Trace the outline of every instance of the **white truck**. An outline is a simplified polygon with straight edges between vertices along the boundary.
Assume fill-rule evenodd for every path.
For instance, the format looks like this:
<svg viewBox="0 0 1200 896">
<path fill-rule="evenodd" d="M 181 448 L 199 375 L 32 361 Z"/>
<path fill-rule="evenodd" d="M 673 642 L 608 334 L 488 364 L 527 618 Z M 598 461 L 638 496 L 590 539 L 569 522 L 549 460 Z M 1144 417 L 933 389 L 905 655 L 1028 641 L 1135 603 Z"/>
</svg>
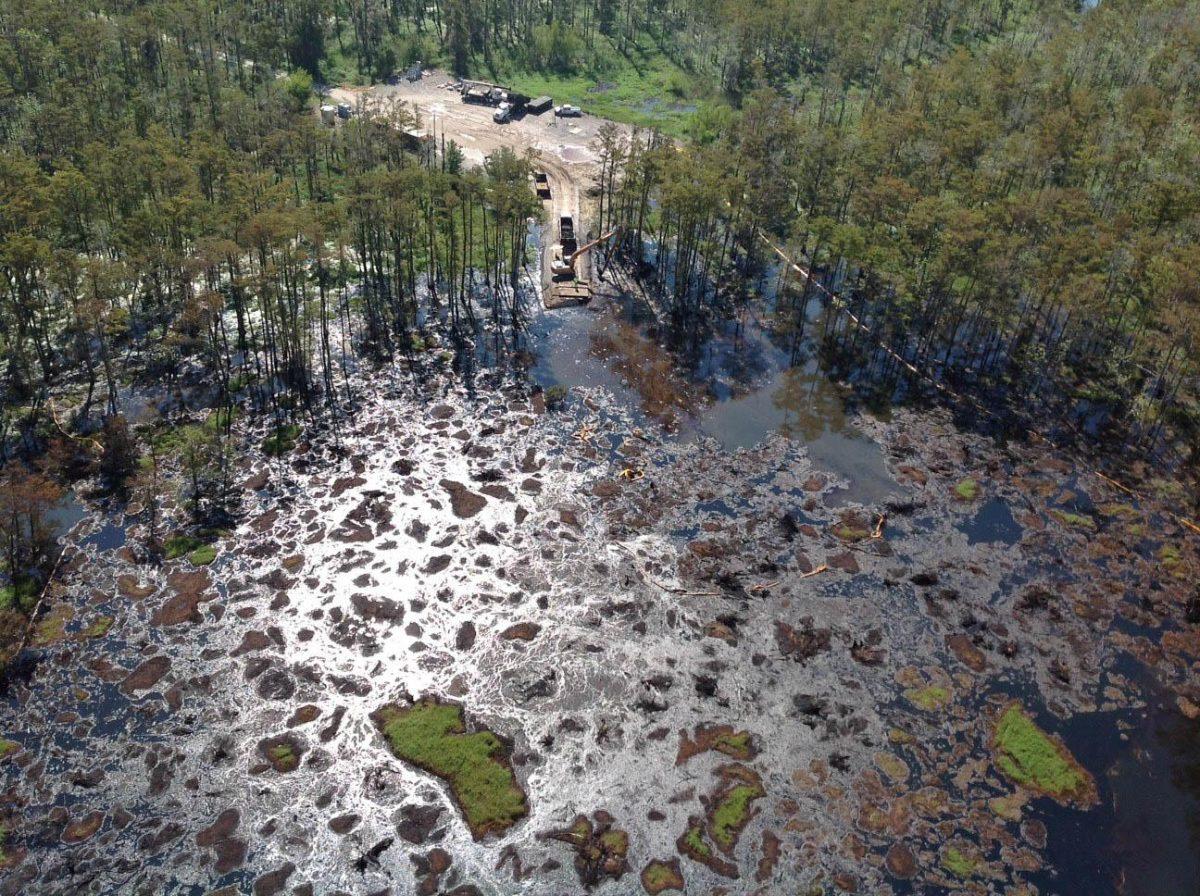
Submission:
<svg viewBox="0 0 1200 896">
<path fill-rule="evenodd" d="M 580 107 L 569 104 L 557 106 L 554 111 L 556 116 L 563 117 L 578 117 L 582 116 L 582 111 Z"/>
<path fill-rule="evenodd" d="M 510 102 L 501 102 L 493 114 L 493 121 L 497 123 L 506 123 L 511 121 L 513 106 Z"/>
</svg>

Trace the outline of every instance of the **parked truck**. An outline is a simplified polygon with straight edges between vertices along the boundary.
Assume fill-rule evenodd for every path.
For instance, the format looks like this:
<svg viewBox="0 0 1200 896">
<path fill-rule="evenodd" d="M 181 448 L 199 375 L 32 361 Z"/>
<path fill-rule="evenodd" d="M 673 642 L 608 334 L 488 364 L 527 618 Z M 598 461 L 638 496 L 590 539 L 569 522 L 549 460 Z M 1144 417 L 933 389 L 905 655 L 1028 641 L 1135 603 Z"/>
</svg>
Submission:
<svg viewBox="0 0 1200 896">
<path fill-rule="evenodd" d="M 462 98 L 463 102 L 484 105 L 489 105 L 491 102 L 491 93 L 490 89 L 482 86 L 466 86 L 462 93 Z"/>
<path fill-rule="evenodd" d="M 543 95 L 529 101 L 526 105 L 526 110 L 532 114 L 541 114 L 550 109 L 553 103 L 552 96 Z"/>
<path fill-rule="evenodd" d="M 546 172 L 537 169 L 533 176 L 536 195 L 542 200 L 551 200 L 551 192 Z"/>
</svg>

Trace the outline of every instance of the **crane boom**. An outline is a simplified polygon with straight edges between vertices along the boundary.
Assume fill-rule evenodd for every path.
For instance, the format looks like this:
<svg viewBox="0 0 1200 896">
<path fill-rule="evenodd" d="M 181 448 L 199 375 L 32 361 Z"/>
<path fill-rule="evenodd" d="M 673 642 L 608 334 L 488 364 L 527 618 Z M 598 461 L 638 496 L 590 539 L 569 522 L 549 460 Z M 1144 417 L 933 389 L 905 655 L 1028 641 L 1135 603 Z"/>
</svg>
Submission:
<svg viewBox="0 0 1200 896">
<path fill-rule="evenodd" d="M 580 247 L 569 255 L 564 256 L 561 260 L 555 259 L 551 265 L 552 273 L 558 276 L 574 274 L 574 265 L 576 260 L 596 246 L 620 232 L 623 228 L 619 225 L 613 229 Z"/>
</svg>

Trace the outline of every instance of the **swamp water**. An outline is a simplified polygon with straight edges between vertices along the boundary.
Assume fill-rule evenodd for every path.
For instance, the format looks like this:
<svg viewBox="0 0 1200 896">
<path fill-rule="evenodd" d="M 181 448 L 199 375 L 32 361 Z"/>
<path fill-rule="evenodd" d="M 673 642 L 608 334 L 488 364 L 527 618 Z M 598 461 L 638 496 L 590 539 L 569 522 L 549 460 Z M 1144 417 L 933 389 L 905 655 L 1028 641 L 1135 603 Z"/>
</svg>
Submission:
<svg viewBox="0 0 1200 896">
<path fill-rule="evenodd" d="M 1002 456 L 942 421 L 904 414 L 879 424 L 847 413 L 843 394 L 812 362 L 791 368 L 767 345 L 749 383 L 728 378 L 719 362 L 700 401 L 672 387 L 673 438 L 661 440 L 645 391 L 621 364 L 655 357 L 635 332 L 595 350 L 597 328 L 612 323 L 591 308 L 537 315 L 532 379 L 574 391 L 563 411 L 544 415 L 517 390 L 478 389 L 473 397 L 436 376 L 419 403 L 402 373 L 364 383 L 362 411 L 335 445 L 320 438 L 294 459 L 251 457 L 243 523 L 210 567 L 194 568 L 186 560 L 153 569 L 120 554 L 131 541 L 120 518 L 89 513 L 76 501 L 63 514 L 75 527 L 67 565 L 49 611 L 62 618 L 38 643 L 39 662 L 0 707 L 0 737 L 18 746 L 0 761 L 8 805 L 0 893 L 531 893 L 583 892 L 581 854 L 545 833 L 570 827 L 577 815 L 607 811 L 629 839 L 623 867 L 594 879 L 592 890 L 613 895 L 642 891 L 637 877 L 650 860 L 677 861 L 688 892 L 1039 892 L 1174 896 L 1197 892 L 1197 725 L 1131 656 L 1129 641 L 1108 644 L 1109 631 L 1158 639 L 1165 628 L 1129 609 L 1148 568 L 1131 559 L 1087 554 L 1096 534 L 1075 532 L 1053 510 L 1086 508 L 1104 536 L 1127 538 L 1123 514 L 1105 519 L 1075 477 L 1034 453 Z M 511 762 L 530 814 L 504 835 L 476 842 L 442 780 L 397 760 L 384 745 L 369 716 L 383 703 L 434 693 L 462 701 L 471 725 L 486 726 L 511 742 Z M 1018 697 L 1039 723 L 1062 739 L 1097 782 L 1099 804 L 1083 812 L 1044 797 L 1028 799 L 1017 821 L 995 818 L 988 802 L 1013 790 L 988 762 L 989 716 L 999 701 Z M 682 837 L 710 814 L 732 764 L 762 787 L 749 816 L 709 865 L 680 854 Z M 703 750 L 684 759 L 683 745 L 700 736 L 701 725 L 748 732 L 753 748 L 743 756 Z M 1048 580 L 1092 610 L 1047 612 L 1016 599 L 1023 583 Z M 1104 563 L 1130 590 L 1095 607 L 1085 591 Z M 890 513 L 883 539 L 870 537 L 877 513 L 889 499 L 921 505 Z M 297 768 L 273 769 L 268 744 L 283 737 Z M 954 491 L 965 476 L 979 481 L 979 500 L 961 501 Z M 1160 512 L 1146 508 L 1146 529 L 1170 532 Z"/>
</svg>

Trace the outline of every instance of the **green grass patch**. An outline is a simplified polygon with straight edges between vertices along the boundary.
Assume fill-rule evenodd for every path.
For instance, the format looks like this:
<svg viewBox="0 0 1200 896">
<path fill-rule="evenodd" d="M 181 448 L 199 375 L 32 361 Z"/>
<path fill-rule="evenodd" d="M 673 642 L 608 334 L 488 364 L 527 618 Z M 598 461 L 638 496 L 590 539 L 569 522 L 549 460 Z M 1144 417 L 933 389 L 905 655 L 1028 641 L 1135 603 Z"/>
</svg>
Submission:
<svg viewBox="0 0 1200 896">
<path fill-rule="evenodd" d="M 832 530 L 835 537 L 842 541 L 853 543 L 870 539 L 873 534 L 871 530 L 858 526 L 851 522 L 844 521 L 835 525 Z"/>
<path fill-rule="evenodd" d="M 978 482 L 972 478 L 966 478 L 955 485 L 953 490 L 956 498 L 960 500 L 969 502 L 974 500 L 979 496 L 980 488 Z"/>
<path fill-rule="evenodd" d="M 936 711 L 944 707 L 950 702 L 952 695 L 948 688 L 938 685 L 931 685 L 923 688 L 912 688 L 905 691 L 904 696 L 911 703 L 921 709 L 928 712 Z"/>
<path fill-rule="evenodd" d="M 209 544 L 204 544 L 190 552 L 188 556 L 190 562 L 196 566 L 206 566 L 210 564 L 215 560 L 217 553 L 216 546 Z"/>
<path fill-rule="evenodd" d="M 961 878 L 966 878 L 973 874 L 977 865 L 977 861 L 951 845 L 942 855 L 941 863 L 944 868 L 953 874 Z"/>
<path fill-rule="evenodd" d="M 274 765 L 281 770 L 288 771 L 293 770 L 298 764 L 298 758 L 294 750 L 290 744 L 284 743 L 279 743 L 268 748 L 267 753 L 268 757 Z"/>
<path fill-rule="evenodd" d="M 648 862 L 640 876 L 644 890 L 653 896 L 668 889 L 684 890 L 684 880 L 679 870 L 677 859 L 673 864 L 656 860 Z"/>
<path fill-rule="evenodd" d="M 84 638 L 100 638 L 107 634 L 110 630 L 114 622 L 113 617 L 107 616 L 100 616 L 92 622 L 80 632 L 80 636 Z"/>
<path fill-rule="evenodd" d="M 740 832 L 749 820 L 753 802 L 766 794 L 759 784 L 738 784 L 728 791 L 713 809 L 711 821 L 711 830 L 713 838 L 720 847 L 727 851 L 735 845 Z"/>
<path fill-rule="evenodd" d="M 1055 509 L 1050 512 L 1061 524 L 1074 528 L 1083 529 L 1089 531 L 1095 530 L 1096 524 L 1092 517 L 1076 513 Z"/>
<path fill-rule="evenodd" d="M 566 103 L 579 106 L 587 114 L 642 127 L 654 127 L 672 136 L 681 137 L 687 133 L 696 112 L 722 103 L 705 82 L 684 70 L 670 54 L 644 36 L 622 53 L 608 37 L 597 35 L 594 48 L 583 48 L 572 72 L 536 71 L 516 60 L 497 61 L 491 71 L 481 70 L 476 76 L 494 79 L 530 96 L 551 95 L 556 106 Z M 545 113 L 548 132 L 552 115 Z M 564 130 L 568 121 L 561 121 L 558 130 Z"/>
<path fill-rule="evenodd" d="M 621 856 L 625 856 L 628 851 L 628 834 L 626 831 L 617 829 L 609 829 L 601 834 L 599 838 L 600 842 L 604 849 L 613 854 Z"/>
<path fill-rule="evenodd" d="M 1018 703 L 1014 701 L 1006 708 L 997 721 L 992 741 L 994 759 L 998 768 L 1016 783 L 1064 802 L 1075 802 L 1086 806 L 1096 802 L 1096 785 L 1090 774 L 1082 768 L 1064 744 L 1043 732 Z"/>
<path fill-rule="evenodd" d="M 702 858 L 709 858 L 712 854 L 711 847 L 705 842 L 703 829 L 698 825 L 693 825 L 687 829 L 682 839 L 684 845 L 695 857 Z"/>
<path fill-rule="evenodd" d="M 754 757 L 755 751 L 753 743 L 753 735 L 746 731 L 741 731 L 730 734 L 720 734 L 713 740 L 712 749 L 740 760 L 748 760 Z"/>
<path fill-rule="evenodd" d="M 163 546 L 164 556 L 166 560 L 173 560 L 198 551 L 207 546 L 206 541 L 198 536 L 186 534 L 177 534 L 167 539 Z"/>
<path fill-rule="evenodd" d="M 36 647 L 48 647 L 63 640 L 66 635 L 66 626 L 74 617 L 74 611 L 69 605 L 59 604 L 43 616 L 34 627 L 32 641 Z"/>
<path fill-rule="evenodd" d="M 1163 545 L 1158 552 L 1158 557 L 1163 566 L 1169 570 L 1173 570 L 1182 564 L 1183 560 L 1182 553 L 1178 547 L 1174 545 Z"/>
<path fill-rule="evenodd" d="M 528 813 L 526 796 L 517 781 L 509 762 L 509 749 L 495 734 L 487 730 L 467 733 L 461 707 L 426 697 L 411 706 L 386 705 L 371 716 L 396 756 L 446 781 L 475 839 L 505 831 Z"/>
<path fill-rule="evenodd" d="M 295 447 L 301 431 L 300 425 L 292 424 L 286 424 L 277 427 L 274 432 L 263 441 L 262 449 L 268 456 L 279 457 L 291 452 Z"/>
<path fill-rule="evenodd" d="M 0 738 L 0 761 L 5 760 L 21 750 L 21 745 L 16 742 Z"/>
</svg>

